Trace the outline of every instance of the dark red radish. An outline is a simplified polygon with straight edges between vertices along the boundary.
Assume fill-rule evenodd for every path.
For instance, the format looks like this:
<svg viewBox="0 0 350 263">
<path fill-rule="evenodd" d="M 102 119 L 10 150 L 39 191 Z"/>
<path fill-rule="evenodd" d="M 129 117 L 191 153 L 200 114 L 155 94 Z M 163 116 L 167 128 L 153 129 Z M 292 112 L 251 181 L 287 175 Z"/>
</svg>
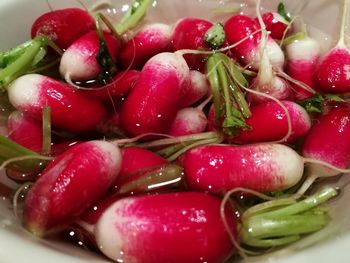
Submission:
<svg viewBox="0 0 350 263">
<path fill-rule="evenodd" d="M 348 105 L 335 108 L 329 110 L 329 112 L 318 118 L 305 138 L 302 149 L 302 153 L 305 158 L 316 160 L 329 164 L 340 169 L 346 169 L 350 163 L 350 109 Z M 297 193 L 302 195 L 315 180 L 320 177 L 326 177 L 335 175 L 341 173 L 341 171 L 334 169 L 330 169 L 320 165 L 317 163 L 310 163 L 308 169 L 309 177 Z"/>
<path fill-rule="evenodd" d="M 231 45 L 240 43 L 232 49 L 241 62 L 246 66 L 250 66 L 253 70 L 258 70 L 260 66 L 260 62 L 261 58 L 260 49 L 261 32 L 256 33 L 259 29 L 253 19 L 247 16 L 243 15 L 234 15 L 229 19 L 225 22 L 224 27 L 226 34 L 227 41 Z M 279 46 L 271 37 L 267 37 L 266 45 L 267 46 L 263 48 L 266 49 L 266 54 L 272 65 L 275 69 L 282 69 L 284 64 L 284 54 Z M 242 43 L 239 42 L 245 39 Z"/>
<path fill-rule="evenodd" d="M 45 168 L 40 177 L 31 188 L 25 200 L 23 219 L 24 225 L 29 231 L 38 236 L 43 236 L 62 229 L 72 222 L 86 210 L 90 206 L 99 200 L 115 180 L 119 172 L 121 165 L 121 157 L 120 150 L 112 144 L 104 141 L 90 141 L 76 145 L 57 157 Z"/>
<path fill-rule="evenodd" d="M 38 121 L 30 118 L 26 118 L 21 112 L 15 111 L 11 113 L 8 119 L 8 138 L 21 145 L 33 151 L 40 153 L 42 149 L 43 136 L 42 129 L 42 124 Z"/>
<path fill-rule="evenodd" d="M 237 146 L 227 145 L 210 145 L 197 147 L 190 150 L 185 153 L 182 159 L 184 170 L 184 179 L 189 189 L 194 190 L 202 190 L 216 193 L 230 190 L 240 187 L 246 188 L 260 192 L 271 192 L 283 190 L 293 186 L 302 178 L 304 167 L 304 162 L 302 157 L 289 147 L 281 144 L 262 143 L 257 144 Z"/>
<path fill-rule="evenodd" d="M 344 0 L 342 20 L 339 40 L 336 46 L 331 49 L 321 60 L 317 69 L 314 76 L 316 84 L 316 89 L 322 92 L 327 93 L 346 93 L 350 92 L 350 52 L 349 48 L 345 45 L 345 30 L 348 13 L 348 1 Z"/>
<path fill-rule="evenodd" d="M 221 200 L 214 196 L 197 192 L 176 193 L 142 196 L 126 198 L 117 201 L 106 210 L 98 221 L 95 230 L 95 236 L 98 246 L 105 255 L 115 261 L 142 263 L 164 262 L 171 263 L 186 263 L 207 262 L 218 263 L 223 262 L 235 251 L 220 215 L 220 208 Z M 233 210 L 225 209 L 224 215 L 230 226 L 232 233 L 237 236 L 236 224 Z"/>
<path fill-rule="evenodd" d="M 189 17 L 181 19 L 175 24 L 172 35 L 172 44 L 174 51 L 183 49 L 200 50 L 210 50 L 210 46 L 207 45 L 205 41 L 205 34 L 214 24 L 204 19 L 192 18 Z M 205 56 L 201 55 L 189 54 L 184 55 L 184 56 L 189 66 L 192 70 L 202 70 L 204 66 Z"/>
<path fill-rule="evenodd" d="M 69 47 L 73 42 L 85 34 L 95 29 L 95 21 L 93 17 L 86 11 L 78 8 L 64 8 L 66 9 L 54 10 L 46 13 L 37 18 L 34 22 L 31 29 L 31 35 L 34 39 L 36 36 L 43 35 L 50 37 L 60 48 L 65 49 Z"/>
<path fill-rule="evenodd" d="M 97 85 L 93 85 L 83 90 L 84 93 L 98 100 L 107 101 L 113 98 L 122 96 L 127 95 L 132 88 L 139 77 L 140 72 L 136 70 L 129 70 L 125 71 L 120 71 L 113 77 L 111 81 L 104 86 Z"/>
<path fill-rule="evenodd" d="M 71 45 L 67 49 L 64 53 L 61 58 L 59 69 L 61 76 L 65 78 L 68 81 L 72 80 L 75 81 L 88 81 L 96 78 L 100 74 L 102 70 L 101 66 L 96 58 L 101 48 L 100 41 L 98 35 L 96 31 L 91 31 L 78 39 Z M 116 61 L 119 51 L 120 44 L 118 39 L 111 33 L 107 33 L 103 33 L 104 39 L 106 43 L 107 48 L 112 58 Z"/>
<path fill-rule="evenodd" d="M 173 53 L 160 53 L 152 58 L 146 63 L 141 72 L 140 77 L 124 103 L 120 112 L 120 120 L 121 126 L 130 136 L 136 136 L 147 133 L 165 133 L 175 118 L 177 112 L 181 107 L 181 100 L 187 92 L 186 88 L 189 81 L 189 69 L 185 61 L 181 55 Z"/>
<path fill-rule="evenodd" d="M 307 36 L 299 38 L 286 45 L 285 48 L 287 61 L 287 65 L 286 72 L 291 78 L 304 83 L 312 89 L 316 88 L 314 81 L 314 76 L 319 60 L 321 52 L 320 44 L 314 39 Z M 291 83 L 296 99 L 305 99 L 310 97 L 314 95 L 314 93 L 293 83 Z"/>
<path fill-rule="evenodd" d="M 204 97 L 209 94 L 210 90 L 209 84 L 206 75 L 196 70 L 191 70 L 190 73 L 190 84 L 185 95 L 183 99 L 181 99 L 181 103 L 183 107 L 187 107 L 197 102 Z"/>
<path fill-rule="evenodd" d="M 246 122 L 251 128 L 248 130 L 241 130 L 238 136 L 232 138 L 229 142 L 238 143 L 248 143 L 263 142 L 280 141 L 278 140 L 286 141 L 290 143 L 305 136 L 311 128 L 311 121 L 310 117 L 304 108 L 297 104 L 291 101 L 282 101 L 284 108 L 275 101 L 271 101 L 264 104 L 259 104 L 251 107 L 250 109 L 252 114 L 251 117 L 246 120 Z M 289 122 L 286 111 L 288 111 L 291 127 L 289 127 Z"/>
<path fill-rule="evenodd" d="M 171 35 L 171 28 L 168 24 L 156 23 L 154 24 L 150 24 L 145 26 L 133 37 L 124 44 L 120 52 L 118 59 L 118 63 L 124 68 L 132 68 L 141 69 L 143 66 L 150 58 L 159 53 L 170 51 Z"/>
<path fill-rule="evenodd" d="M 95 130 L 96 126 L 107 118 L 107 111 L 102 103 L 86 96 L 79 91 L 66 84 L 45 76 L 37 74 L 28 74 L 17 79 L 8 87 L 8 94 L 11 104 L 18 110 L 24 113 L 24 115 L 32 118 L 41 121 L 43 108 L 47 106 L 51 107 L 51 121 L 53 128 L 74 133 L 81 133 Z"/>
<path fill-rule="evenodd" d="M 262 13 L 262 18 L 267 30 L 272 38 L 278 40 L 282 40 L 288 27 L 289 23 L 285 18 L 278 13 L 276 12 L 267 12 L 263 14 Z M 257 17 L 255 21 L 258 26 L 259 26 L 259 22 Z"/>
</svg>

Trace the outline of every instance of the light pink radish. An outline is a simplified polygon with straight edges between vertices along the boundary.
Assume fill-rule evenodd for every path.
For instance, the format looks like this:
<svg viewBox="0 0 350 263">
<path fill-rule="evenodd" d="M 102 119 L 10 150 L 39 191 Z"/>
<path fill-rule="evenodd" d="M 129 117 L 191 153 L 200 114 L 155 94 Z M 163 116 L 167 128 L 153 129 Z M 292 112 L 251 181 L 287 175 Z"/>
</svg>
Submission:
<svg viewBox="0 0 350 263">
<path fill-rule="evenodd" d="M 193 104 L 198 101 L 204 97 L 209 93 L 210 89 L 208 81 L 206 75 L 196 70 L 191 70 L 190 73 L 190 84 L 185 95 L 183 99 L 181 99 L 181 103 L 183 107 L 187 107 Z"/>
<path fill-rule="evenodd" d="M 182 159 L 185 177 L 185 181 L 189 189 L 207 191 L 216 193 L 230 190 L 240 187 L 251 189 L 260 192 L 271 192 L 283 190 L 293 186 L 302 178 L 304 167 L 304 162 L 302 157 L 289 147 L 281 144 L 273 144 L 264 143 L 238 146 L 224 145 L 215 145 L 201 146 L 190 150 L 185 153 Z"/>
<path fill-rule="evenodd" d="M 97 245 L 106 256 L 115 261 L 120 262 L 147 263 L 161 262 L 174 263 L 197 263 L 204 262 L 221 263 L 230 256 L 234 249 L 220 215 L 220 208 L 221 200 L 214 196 L 197 192 L 176 193 L 142 196 L 126 198 L 116 201 L 106 210 L 98 221 L 94 231 Z M 233 232 L 237 236 L 235 219 L 232 209 L 225 209 L 225 215 Z"/>
<path fill-rule="evenodd" d="M 118 175 L 121 165 L 121 157 L 120 150 L 114 145 L 104 141 L 90 141 L 76 145 L 57 157 L 45 168 L 40 177 L 31 188 L 25 200 L 24 209 L 24 226 L 31 232 L 36 235 L 41 236 L 60 230 L 72 222 L 86 210 L 91 205 L 99 200 L 105 192 L 111 185 Z"/>
<path fill-rule="evenodd" d="M 171 28 L 168 24 L 156 23 L 154 24 L 150 24 L 145 26 L 133 37 L 124 44 L 120 52 L 118 59 L 118 63 L 124 68 L 132 68 L 141 69 L 148 59 L 159 53 L 170 51 L 171 35 Z"/>
<path fill-rule="evenodd" d="M 59 69 L 61 76 L 67 80 L 80 81 L 88 81 L 94 79 L 101 73 L 102 69 L 98 62 L 96 58 L 101 47 L 99 39 L 96 31 L 91 31 L 78 39 L 66 50 L 62 56 L 60 63 Z M 118 39 L 110 33 L 104 33 L 104 38 L 109 52 L 112 58 L 116 60 L 118 55 L 119 49 L 120 44 Z"/>
<path fill-rule="evenodd" d="M 188 86 L 189 76 L 189 69 L 185 61 L 181 55 L 173 53 L 160 53 L 149 60 L 142 69 L 140 77 L 124 103 L 120 113 L 120 120 L 121 126 L 129 135 L 134 136 L 146 133 L 165 133 L 175 118 L 177 112 L 181 107 L 181 100 L 186 92 L 186 86 Z"/>
<path fill-rule="evenodd" d="M 238 136 L 232 138 L 230 142 L 237 143 L 245 143 L 264 142 L 281 140 L 288 135 L 289 125 L 286 111 L 287 109 L 291 123 L 291 133 L 287 139 L 285 140 L 291 143 L 305 136 L 311 128 L 311 120 L 306 110 L 296 103 L 289 101 L 282 101 L 285 108 L 282 108 L 279 104 L 274 101 L 271 101 L 264 104 L 259 104 L 251 107 L 250 109 L 252 114 L 250 118 L 246 119 L 246 123 L 251 127 L 249 130 L 241 130 Z"/>
<path fill-rule="evenodd" d="M 345 29 L 348 13 L 348 1 L 344 0 L 342 20 L 340 37 L 338 42 L 336 46 L 331 49 L 322 59 L 315 73 L 315 78 L 316 86 L 317 90 L 327 93 L 346 93 L 350 92 L 350 51 L 345 43 Z"/>
<path fill-rule="evenodd" d="M 172 43 L 174 51 L 183 49 L 200 50 L 210 50 L 210 48 L 205 42 L 205 33 L 214 25 L 208 21 L 203 19 L 193 18 L 188 17 L 179 20 L 175 25 L 173 30 L 172 37 Z M 205 56 L 201 55 L 189 54 L 184 55 L 184 56 L 190 68 L 194 70 L 203 70 L 204 64 Z"/>
<path fill-rule="evenodd" d="M 263 14 L 262 13 L 262 18 L 267 30 L 269 34 L 273 39 L 282 40 L 282 39 L 289 24 L 287 20 L 279 14 L 275 12 L 267 12 Z M 257 17 L 255 21 L 258 27 L 259 27 L 259 22 Z"/>
<path fill-rule="evenodd" d="M 43 35 L 50 37 L 60 48 L 65 49 L 69 47 L 73 42 L 83 35 L 95 29 L 95 21 L 93 17 L 86 11 L 78 8 L 66 8 L 64 9 L 54 10 L 46 13 L 37 18 L 34 22 L 31 29 L 31 35 L 34 39 L 36 36 Z"/>
<path fill-rule="evenodd" d="M 107 112 L 104 106 L 98 101 L 90 98 L 86 96 L 79 91 L 66 84 L 45 76 L 37 74 L 28 74 L 17 79 L 8 87 L 8 94 L 11 104 L 18 110 L 24 113 L 24 115 L 32 118 L 41 121 L 43 108 L 47 106 L 51 107 L 51 120 L 54 128 L 74 133 L 80 133 L 94 130 L 98 124 L 107 118 Z"/>
<path fill-rule="evenodd" d="M 15 111 L 11 113 L 8 119 L 8 138 L 21 145 L 31 150 L 39 153 L 42 149 L 43 136 L 42 131 L 42 124 L 38 121 L 30 118 L 26 118 L 21 112 Z"/>
<path fill-rule="evenodd" d="M 317 67 L 321 52 L 320 44 L 314 39 L 307 36 L 296 40 L 291 43 L 287 44 L 285 48 L 286 52 L 287 64 L 287 68 L 286 70 L 289 76 L 294 79 L 302 82 L 309 86 L 310 88 L 315 89 L 314 76 Z M 307 90 L 302 88 L 298 85 L 291 83 L 296 99 L 305 99 L 313 96 L 313 93 Z"/>
</svg>

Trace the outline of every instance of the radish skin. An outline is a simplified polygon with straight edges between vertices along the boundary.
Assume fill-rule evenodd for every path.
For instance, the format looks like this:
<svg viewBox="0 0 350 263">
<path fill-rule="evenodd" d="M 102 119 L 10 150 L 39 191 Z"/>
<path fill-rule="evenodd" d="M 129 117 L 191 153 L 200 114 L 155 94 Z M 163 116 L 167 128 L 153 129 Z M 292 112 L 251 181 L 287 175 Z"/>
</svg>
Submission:
<svg viewBox="0 0 350 263">
<path fill-rule="evenodd" d="M 181 101 L 182 107 L 187 107 L 197 102 L 204 97 L 210 92 L 210 89 L 208 81 L 206 75 L 196 70 L 190 70 L 190 84 L 184 97 Z"/>
<path fill-rule="evenodd" d="M 273 39 L 282 40 L 282 39 L 289 24 L 288 21 L 279 14 L 275 12 L 269 12 L 262 14 L 262 18 L 267 30 L 269 34 Z M 257 18 L 256 17 L 255 22 L 259 27 L 259 23 Z"/>
<path fill-rule="evenodd" d="M 107 112 L 104 106 L 98 101 L 85 96 L 77 90 L 66 84 L 45 76 L 37 74 L 28 74 L 17 79 L 8 87 L 8 94 L 11 104 L 19 111 L 23 112 L 25 116 L 41 121 L 43 108 L 47 106 L 51 107 L 51 119 L 53 127 L 67 132 L 78 133 L 93 131 L 100 122 L 104 121 L 107 117 Z"/>
<path fill-rule="evenodd" d="M 115 261 L 122 262 L 144 263 L 165 262 L 170 263 L 174 262 L 191 263 L 207 262 L 220 263 L 230 256 L 233 249 L 229 236 L 223 224 L 220 214 L 220 199 L 204 193 L 192 192 L 185 192 L 124 198 L 114 203 L 105 211 L 95 227 L 95 235 L 98 246 L 105 255 Z M 225 209 L 225 215 L 233 233 L 237 236 L 236 226 L 231 209 Z"/>
<path fill-rule="evenodd" d="M 70 223 L 79 216 L 91 205 L 99 199 L 111 185 L 118 175 L 121 165 L 121 157 L 120 150 L 112 144 L 102 141 L 91 141 L 76 145 L 54 159 L 44 170 L 39 178 L 30 190 L 25 200 L 24 211 L 24 226 L 35 235 L 42 236 L 50 232 L 54 232 Z"/>
</svg>

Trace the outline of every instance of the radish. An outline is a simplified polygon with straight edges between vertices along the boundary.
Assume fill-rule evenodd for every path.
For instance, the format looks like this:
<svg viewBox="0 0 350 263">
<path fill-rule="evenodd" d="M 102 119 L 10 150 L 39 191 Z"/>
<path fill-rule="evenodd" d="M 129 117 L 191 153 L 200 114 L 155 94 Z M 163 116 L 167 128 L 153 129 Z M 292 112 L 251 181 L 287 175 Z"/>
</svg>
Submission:
<svg viewBox="0 0 350 263">
<path fill-rule="evenodd" d="M 174 51 L 183 49 L 202 50 L 210 50 L 210 46 L 206 44 L 205 39 L 205 33 L 214 25 L 208 21 L 203 19 L 193 18 L 182 18 L 175 24 L 172 35 L 172 43 Z M 184 56 L 190 68 L 194 70 L 203 70 L 204 64 L 205 56 L 201 55 L 187 54 Z"/>
<path fill-rule="evenodd" d="M 82 89 L 85 94 L 96 99 L 104 101 L 110 100 L 112 98 L 123 96 L 128 94 L 133 87 L 137 79 L 139 78 L 140 72 L 136 70 L 129 70 L 125 71 L 121 71 L 116 74 L 107 84 L 103 86 L 93 85 L 85 89 Z"/>
<path fill-rule="evenodd" d="M 132 262 L 136 263 L 173 262 L 191 263 L 200 262 L 223 262 L 232 254 L 233 248 L 220 215 L 220 199 L 204 193 L 192 192 L 185 192 L 124 198 L 115 202 L 104 212 L 96 224 L 94 233 L 98 246 L 105 255 L 115 261 Z M 231 209 L 225 209 L 224 215 L 229 223 L 230 229 L 236 236 L 236 223 Z"/>
<path fill-rule="evenodd" d="M 91 31 L 78 39 L 65 51 L 61 59 L 59 69 L 61 75 L 69 82 L 70 80 L 77 81 L 88 81 L 94 79 L 102 72 L 102 68 L 97 59 L 97 56 L 101 48 L 99 36 L 95 31 Z M 107 49 L 112 58 L 115 62 L 117 58 L 119 50 L 119 40 L 111 33 L 107 33 L 103 33 L 103 34 Z"/>
<path fill-rule="evenodd" d="M 25 147 L 33 151 L 40 153 L 42 149 L 43 136 L 42 131 L 42 127 L 41 123 L 36 120 L 30 118 L 26 118 L 21 112 L 15 111 L 11 113 L 8 119 L 8 138 Z"/>
<path fill-rule="evenodd" d="M 269 33 L 269 34 L 273 39 L 280 40 L 284 37 L 286 31 L 289 24 L 289 22 L 282 16 L 279 13 L 275 12 L 267 12 L 263 14 L 262 15 L 262 19 L 265 25 L 266 25 L 266 29 Z M 260 25 L 258 19 L 259 18 L 255 18 L 255 21 L 258 26 Z"/>
<path fill-rule="evenodd" d="M 345 43 L 345 31 L 346 21 L 348 13 L 348 1 L 344 0 L 342 20 L 339 40 L 336 46 L 331 49 L 322 59 L 315 73 L 315 78 L 316 86 L 317 90 L 327 93 L 346 93 L 350 92 L 350 52 Z"/>
<path fill-rule="evenodd" d="M 132 38 L 126 42 L 120 52 L 118 59 L 118 63 L 124 68 L 134 68 L 138 69 L 142 67 L 150 58 L 159 53 L 170 51 L 171 34 L 171 30 L 170 26 L 165 24 L 159 23 L 154 23 L 156 24 L 151 24 L 144 27 Z"/>
<path fill-rule="evenodd" d="M 168 128 L 175 118 L 177 112 L 180 108 L 181 100 L 186 92 L 186 86 L 188 86 L 189 76 L 189 69 L 183 57 L 177 54 L 171 53 L 160 53 L 152 58 L 146 63 L 141 72 L 140 77 L 124 103 L 120 112 L 120 120 L 121 126 L 129 135 L 134 136 L 146 133 L 164 133 Z"/>
<path fill-rule="evenodd" d="M 41 121 L 43 108 L 47 106 L 51 107 L 51 118 L 53 127 L 67 132 L 78 133 L 93 131 L 100 122 L 104 121 L 107 117 L 107 112 L 105 108 L 100 102 L 85 96 L 77 90 L 75 90 L 69 85 L 39 74 L 27 74 L 15 80 L 8 89 L 8 94 L 11 104 L 18 110 L 24 113 L 24 115 L 32 118 Z"/>
<path fill-rule="evenodd" d="M 181 101 L 181 103 L 183 107 L 187 107 L 193 104 L 198 101 L 204 97 L 209 93 L 210 89 L 208 81 L 205 75 L 199 71 L 195 70 L 190 70 L 190 84 L 184 97 Z"/>
<path fill-rule="evenodd" d="M 73 42 L 83 35 L 95 29 L 95 20 L 89 13 L 84 10 L 77 8 L 64 8 L 66 9 L 54 10 L 46 13 L 37 18 L 32 25 L 31 32 L 32 39 L 36 37 L 36 36 L 43 35 L 50 37 L 60 48 L 65 49 L 69 47 Z"/>
<path fill-rule="evenodd" d="M 252 116 L 245 121 L 250 127 L 250 129 L 240 131 L 239 135 L 231 139 L 230 142 L 237 143 L 252 143 L 256 142 L 281 141 L 295 142 L 295 140 L 303 137 L 307 134 L 311 127 L 311 121 L 310 117 L 304 108 L 293 102 L 289 101 L 282 101 L 284 108 L 283 108 L 277 103 L 273 101 L 264 104 L 260 104 L 253 106 L 250 108 Z M 290 122 L 291 127 L 289 127 L 289 121 L 285 111 L 287 110 L 290 118 Z"/>
<path fill-rule="evenodd" d="M 304 160 L 295 151 L 288 147 L 280 144 L 258 144 L 238 146 L 222 145 L 211 145 L 198 147 L 190 150 L 185 153 L 182 160 L 184 169 L 185 181 L 190 190 L 202 190 L 216 193 L 229 190 L 240 187 L 251 189 L 260 192 L 271 192 L 284 190 L 295 185 L 302 177 L 304 169 Z"/>
<path fill-rule="evenodd" d="M 111 185 L 117 176 L 121 166 L 121 157 L 120 150 L 112 144 L 102 141 L 90 141 L 76 145 L 57 157 L 45 168 L 40 177 L 31 188 L 25 200 L 23 217 L 24 225 L 29 231 L 38 236 L 42 236 L 62 229 L 83 213 L 89 206 L 98 201 L 105 192 Z"/>
</svg>

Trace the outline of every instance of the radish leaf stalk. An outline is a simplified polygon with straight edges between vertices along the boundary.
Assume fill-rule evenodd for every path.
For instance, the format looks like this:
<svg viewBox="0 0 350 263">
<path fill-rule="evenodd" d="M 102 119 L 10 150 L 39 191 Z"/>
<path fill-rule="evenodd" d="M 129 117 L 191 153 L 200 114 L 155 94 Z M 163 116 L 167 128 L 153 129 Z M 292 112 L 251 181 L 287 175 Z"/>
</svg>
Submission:
<svg viewBox="0 0 350 263">
<path fill-rule="evenodd" d="M 216 23 L 207 31 L 204 37 L 204 39 L 207 45 L 209 45 L 211 48 L 216 49 L 220 48 L 223 44 L 226 38 L 224 28 L 222 24 L 220 23 Z"/>
<path fill-rule="evenodd" d="M 284 3 L 280 2 L 277 9 L 279 15 L 280 14 L 286 21 L 291 22 L 291 20 L 290 16 L 286 11 Z"/>
</svg>

